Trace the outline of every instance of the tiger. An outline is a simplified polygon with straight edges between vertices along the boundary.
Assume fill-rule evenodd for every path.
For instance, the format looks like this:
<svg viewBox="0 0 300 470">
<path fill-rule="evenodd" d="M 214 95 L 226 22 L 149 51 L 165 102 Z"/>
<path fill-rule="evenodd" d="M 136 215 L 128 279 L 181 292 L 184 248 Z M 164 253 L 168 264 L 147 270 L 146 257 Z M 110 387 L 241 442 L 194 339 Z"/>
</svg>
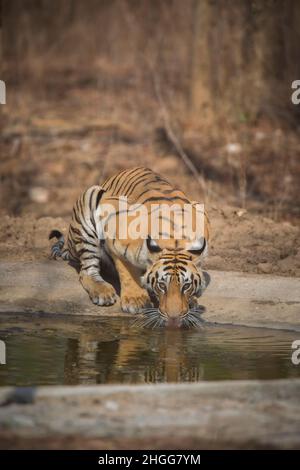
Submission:
<svg viewBox="0 0 300 470">
<path fill-rule="evenodd" d="M 101 185 L 92 186 L 82 193 L 74 205 L 66 247 L 63 234 L 57 230 L 52 230 L 48 239 L 57 238 L 51 252 L 54 259 L 61 258 L 79 266 L 79 280 L 94 304 L 101 306 L 113 305 L 117 300 L 118 296 L 114 286 L 102 278 L 102 268 L 105 264 L 115 268 L 119 277 L 120 285 L 120 303 L 122 311 L 133 314 L 142 313 L 147 314 L 149 319 L 160 325 L 179 326 L 195 322 L 195 313 L 198 304 L 197 299 L 205 289 L 205 278 L 201 266 L 203 258 L 207 255 L 210 232 L 210 225 L 207 213 L 203 209 L 203 233 L 193 233 L 193 239 L 185 234 L 180 237 L 175 236 L 176 218 L 159 213 L 160 207 L 171 208 L 175 205 L 181 212 L 187 203 L 192 208 L 191 219 L 194 224 L 198 203 L 189 199 L 184 192 L 176 188 L 164 178 L 149 168 L 137 167 L 122 171 L 110 177 Z M 123 216 L 127 216 L 129 222 L 136 222 L 136 212 L 132 211 L 131 207 L 144 209 L 138 228 L 145 228 L 145 234 L 141 229 L 134 238 L 129 232 L 121 237 L 122 223 L 111 224 L 114 232 L 107 237 L 107 230 L 111 221 L 119 222 Z M 151 224 L 156 210 L 160 224 L 169 222 L 169 234 L 161 230 L 152 235 Z M 127 206 L 120 210 L 120 200 L 127 201 Z"/>
</svg>

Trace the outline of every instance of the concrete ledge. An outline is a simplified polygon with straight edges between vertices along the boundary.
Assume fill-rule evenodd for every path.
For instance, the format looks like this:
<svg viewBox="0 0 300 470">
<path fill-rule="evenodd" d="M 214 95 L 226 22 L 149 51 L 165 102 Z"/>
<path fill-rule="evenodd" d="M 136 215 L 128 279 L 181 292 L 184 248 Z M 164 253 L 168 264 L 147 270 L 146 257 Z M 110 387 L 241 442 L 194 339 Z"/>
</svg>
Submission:
<svg viewBox="0 0 300 470">
<path fill-rule="evenodd" d="M 300 332 L 300 278 L 292 278 L 229 272 L 210 271 L 211 282 L 199 301 L 204 308 L 203 319 L 209 322 L 296 330 Z M 119 303 L 111 307 L 97 307 L 93 305 L 79 283 L 77 274 L 75 270 L 63 262 L 45 261 L 47 262 L 27 262 L 23 263 L 11 262 L 0 262 L 0 312 L 42 312 L 77 315 L 108 316 L 129 316 L 120 311 Z"/>
<path fill-rule="evenodd" d="M 252 448 L 300 448 L 300 379 L 263 382 L 258 381 L 216 382 L 192 384 L 132 385 L 61 387 L 45 387 L 25 389 L 4 388 L 0 390 L 0 448 L 71 448 L 124 449 L 128 448 L 155 449 Z"/>
</svg>

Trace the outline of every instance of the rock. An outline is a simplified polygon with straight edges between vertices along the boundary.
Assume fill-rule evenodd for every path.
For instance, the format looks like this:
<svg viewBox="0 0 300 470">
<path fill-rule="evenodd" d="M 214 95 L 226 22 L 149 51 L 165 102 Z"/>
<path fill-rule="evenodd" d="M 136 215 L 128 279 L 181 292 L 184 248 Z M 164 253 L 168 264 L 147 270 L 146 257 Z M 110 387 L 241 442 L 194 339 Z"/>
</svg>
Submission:
<svg viewBox="0 0 300 470">
<path fill-rule="evenodd" d="M 242 149 L 242 147 L 240 143 L 228 143 L 226 146 L 226 151 L 230 154 L 235 154 L 235 155 L 240 153 Z"/>
<path fill-rule="evenodd" d="M 49 198 L 49 192 L 47 189 L 40 187 L 31 187 L 29 191 L 29 196 L 32 201 L 40 204 L 48 202 Z"/>
<path fill-rule="evenodd" d="M 247 210 L 243 209 L 238 210 L 236 211 L 236 215 L 239 217 L 241 217 L 247 213 Z"/>
<path fill-rule="evenodd" d="M 109 400 L 105 402 L 105 408 L 108 410 L 113 411 L 117 411 L 119 409 L 119 405 L 116 401 L 110 400 Z"/>
<path fill-rule="evenodd" d="M 261 141 L 265 139 L 266 137 L 266 133 L 262 131 L 257 131 L 254 136 L 256 141 Z"/>
<path fill-rule="evenodd" d="M 288 273 L 293 273 L 296 267 L 296 261 L 294 257 L 290 256 L 278 261 L 278 266 L 279 266 L 281 271 Z"/>
<path fill-rule="evenodd" d="M 259 263 L 257 267 L 259 272 L 267 274 L 271 273 L 273 269 L 273 265 L 271 263 L 265 262 L 263 263 Z"/>
</svg>

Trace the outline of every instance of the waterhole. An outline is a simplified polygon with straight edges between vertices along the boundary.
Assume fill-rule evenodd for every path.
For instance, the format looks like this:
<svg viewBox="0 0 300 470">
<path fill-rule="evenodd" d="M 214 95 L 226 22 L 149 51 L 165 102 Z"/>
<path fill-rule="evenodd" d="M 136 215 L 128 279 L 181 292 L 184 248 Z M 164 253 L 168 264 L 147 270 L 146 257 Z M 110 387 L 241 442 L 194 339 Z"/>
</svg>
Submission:
<svg viewBox="0 0 300 470">
<path fill-rule="evenodd" d="M 291 345 L 294 340 L 299 338 L 299 333 L 255 328 L 213 325 L 204 323 L 200 329 L 178 330 L 157 329 L 140 329 L 132 325 L 132 319 L 59 316 L 42 314 L 30 315 L 0 315 L 0 339 L 4 341 L 6 346 L 6 365 L 0 365 L 0 385 L 29 386 L 51 384 L 76 385 L 81 384 L 131 383 L 188 382 L 219 380 L 300 378 L 300 366 L 293 365 L 291 360 L 292 350 Z"/>
</svg>

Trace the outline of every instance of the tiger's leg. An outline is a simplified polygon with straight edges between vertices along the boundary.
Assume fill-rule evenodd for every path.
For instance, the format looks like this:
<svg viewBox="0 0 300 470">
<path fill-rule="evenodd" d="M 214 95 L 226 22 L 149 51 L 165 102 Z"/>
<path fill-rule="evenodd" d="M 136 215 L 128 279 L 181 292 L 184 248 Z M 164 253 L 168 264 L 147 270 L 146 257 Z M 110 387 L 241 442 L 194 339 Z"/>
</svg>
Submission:
<svg viewBox="0 0 300 470">
<path fill-rule="evenodd" d="M 88 293 L 93 303 L 97 305 L 111 305 L 116 303 L 117 295 L 113 286 L 105 281 L 101 275 L 101 260 L 103 259 L 104 253 L 101 247 L 100 236 L 99 237 L 100 230 L 97 224 L 98 217 L 97 210 L 103 191 L 100 186 L 92 186 L 83 193 L 77 201 L 74 207 L 72 220 L 69 229 L 68 246 L 68 250 L 70 254 L 70 259 L 74 260 L 80 263 L 80 268 L 79 279 L 83 287 Z"/>
<path fill-rule="evenodd" d="M 151 302 L 148 294 L 146 290 L 141 287 L 135 279 L 128 265 L 122 260 L 114 255 L 114 262 L 119 275 L 121 287 L 121 307 L 124 312 L 131 313 L 138 313 L 144 308 L 151 306 Z"/>
<path fill-rule="evenodd" d="M 116 302 L 117 298 L 117 294 L 113 286 L 104 280 L 100 275 L 99 268 L 95 268 L 94 270 L 90 267 L 86 269 L 86 267 L 83 263 L 79 276 L 79 279 L 83 288 L 86 290 L 89 295 L 92 302 L 96 305 L 112 305 Z"/>
<path fill-rule="evenodd" d="M 113 305 L 116 301 L 117 295 L 113 286 L 105 281 L 101 275 L 101 260 L 104 255 L 100 245 L 100 241 L 97 236 L 92 227 L 87 225 L 89 220 L 86 216 L 86 219 L 81 221 L 72 220 L 69 230 L 68 248 L 71 258 L 75 261 L 80 264 L 79 279 L 83 287 L 88 293 L 90 298 L 94 304 L 102 306 Z"/>
</svg>

